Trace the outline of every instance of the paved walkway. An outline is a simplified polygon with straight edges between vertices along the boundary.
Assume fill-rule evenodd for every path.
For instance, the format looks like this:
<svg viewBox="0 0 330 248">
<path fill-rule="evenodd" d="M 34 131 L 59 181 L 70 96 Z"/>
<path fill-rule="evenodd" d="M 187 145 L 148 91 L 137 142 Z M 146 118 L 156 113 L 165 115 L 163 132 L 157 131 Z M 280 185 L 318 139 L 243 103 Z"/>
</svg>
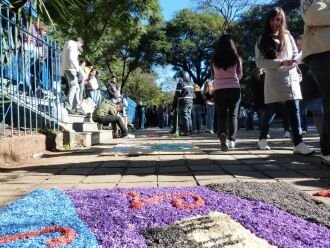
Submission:
<svg viewBox="0 0 330 248">
<path fill-rule="evenodd" d="M 42 188 L 79 189 L 111 188 L 116 187 L 155 187 L 204 185 L 214 183 L 219 183 L 239 181 L 246 182 L 256 181 L 261 182 L 277 182 L 284 181 L 311 195 L 318 190 L 330 189 L 330 167 L 320 165 L 319 148 L 315 157 L 306 157 L 293 155 L 290 140 L 281 138 L 282 133 L 281 129 L 273 129 L 270 134 L 272 138 L 270 142 L 272 151 L 259 151 L 256 146 L 259 131 L 250 131 L 240 130 L 238 136 L 237 149 L 224 153 L 219 150 L 219 142 L 215 135 L 209 134 L 197 134 L 190 137 L 172 138 L 168 136 L 148 138 L 142 134 L 151 133 L 167 134 L 164 130 L 150 129 L 142 132 L 136 132 L 137 138 L 132 140 L 115 139 L 106 144 L 76 151 L 49 153 L 45 154 L 43 158 L 33 159 L 17 164 L 12 164 L 0 169 L 0 208 L 35 189 Z M 192 144 L 200 148 L 201 154 L 189 154 L 185 152 L 173 154 L 169 152 L 164 154 L 133 156 L 98 156 L 113 146 L 120 143 L 147 144 L 174 144 L 183 143 Z M 318 139 L 315 132 L 304 137 L 307 144 L 318 147 Z M 326 202 L 330 204 L 329 198 L 317 198 Z"/>
</svg>

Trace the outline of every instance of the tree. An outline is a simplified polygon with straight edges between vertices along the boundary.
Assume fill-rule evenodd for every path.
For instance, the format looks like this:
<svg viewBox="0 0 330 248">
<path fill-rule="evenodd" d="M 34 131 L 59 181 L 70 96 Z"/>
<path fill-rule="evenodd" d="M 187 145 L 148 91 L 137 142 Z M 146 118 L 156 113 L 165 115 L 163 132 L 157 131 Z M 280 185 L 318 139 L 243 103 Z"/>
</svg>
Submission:
<svg viewBox="0 0 330 248">
<path fill-rule="evenodd" d="M 246 84 L 250 78 L 251 72 L 255 67 L 255 58 L 254 49 L 256 42 L 258 38 L 262 33 L 264 28 L 265 23 L 264 22 L 269 11 L 273 8 L 278 6 L 283 8 L 287 16 L 288 28 L 293 37 L 297 37 L 298 35 L 302 34 L 303 30 L 303 21 L 300 14 L 300 9 L 299 0 L 278 0 L 270 4 L 259 4 L 254 6 L 247 11 L 242 14 L 237 21 L 236 29 L 232 33 L 233 38 L 238 47 L 241 56 L 243 57 L 244 63 L 243 67 L 244 71 L 244 75 L 241 83 Z"/>
<path fill-rule="evenodd" d="M 70 38 L 80 36 L 84 39 L 84 51 L 82 56 L 88 60 L 92 61 L 103 70 L 118 77 L 122 89 L 124 88 L 127 81 L 132 73 L 139 68 L 146 71 L 150 70 L 153 64 L 158 60 L 157 50 L 165 36 L 157 26 L 161 21 L 160 8 L 157 0 L 149 0 L 145 1 L 139 0 L 125 0 L 121 1 L 111 0 L 97 0 L 93 2 L 93 12 L 86 12 L 86 6 L 71 6 L 71 13 L 76 13 L 72 19 L 68 23 L 60 19 L 56 19 L 57 29 L 56 34 Z M 160 44 L 157 40 L 160 39 Z"/>
<path fill-rule="evenodd" d="M 161 89 L 156 83 L 156 77 L 158 76 L 153 73 L 143 73 L 142 70 L 136 70 L 129 79 L 125 88 L 125 94 L 129 95 L 134 101 L 141 101 L 145 104 L 150 105 L 158 105 L 160 102 L 162 98 L 162 94 Z"/>
<path fill-rule="evenodd" d="M 252 6 L 256 4 L 257 0 L 201 0 L 203 1 L 198 1 L 199 8 L 203 10 L 209 11 L 213 11 L 218 14 L 223 18 L 223 23 L 221 27 L 220 28 L 222 33 L 230 32 L 229 31 L 236 22 L 235 22 L 241 13 L 248 9 Z"/>
<path fill-rule="evenodd" d="M 173 66 L 174 71 L 185 70 L 195 83 L 201 86 L 205 83 L 206 80 L 210 78 L 210 62 L 214 49 L 215 44 L 221 32 L 218 27 L 222 25 L 222 19 L 217 15 L 211 12 L 199 14 L 186 9 L 184 9 L 177 13 L 174 19 L 168 22 L 165 27 L 168 44 L 163 51 L 165 62 Z"/>
</svg>

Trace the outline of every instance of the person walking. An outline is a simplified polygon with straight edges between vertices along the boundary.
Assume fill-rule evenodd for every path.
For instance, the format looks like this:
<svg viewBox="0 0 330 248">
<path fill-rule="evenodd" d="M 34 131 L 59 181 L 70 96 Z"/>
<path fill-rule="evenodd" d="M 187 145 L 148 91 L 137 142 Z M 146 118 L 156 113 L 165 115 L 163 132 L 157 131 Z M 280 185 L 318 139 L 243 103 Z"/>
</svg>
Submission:
<svg viewBox="0 0 330 248">
<path fill-rule="evenodd" d="M 292 132 L 293 144 L 293 154 L 311 155 L 315 152 L 305 144 L 304 145 L 300 131 L 299 101 L 302 97 L 299 82 L 300 77 L 298 73 L 294 58 L 298 53 L 296 45 L 294 40 L 287 29 L 285 13 L 281 8 L 277 7 L 269 12 L 266 19 L 264 31 L 262 35 L 258 38 L 255 48 L 256 59 L 256 63 L 259 68 L 264 68 L 266 72 L 265 79 L 265 87 L 264 91 L 265 95 L 266 112 L 262 122 L 258 144 L 259 149 L 264 150 L 269 150 L 270 148 L 267 142 L 267 137 L 270 125 L 275 115 L 275 108 L 277 103 L 285 103 L 289 113 Z"/>
<path fill-rule="evenodd" d="M 222 35 L 219 40 L 214 54 L 212 60 L 212 66 L 214 78 L 214 99 L 216 108 L 217 118 L 218 136 L 220 140 L 220 147 L 222 151 L 228 151 L 229 148 L 235 148 L 235 141 L 238 124 L 238 113 L 241 94 L 239 81 L 242 77 L 243 73 L 242 66 L 242 62 L 237 52 L 234 42 L 229 35 Z M 227 139 L 230 141 L 227 143 Z"/>
<path fill-rule="evenodd" d="M 323 119 L 321 136 L 321 143 L 322 161 L 327 164 L 330 164 L 330 82 L 330 38 L 330 0 L 301 0 L 302 15 L 305 25 L 302 48 L 302 58 L 306 64 L 310 67 L 317 80 L 322 99 L 323 107 Z"/>
</svg>

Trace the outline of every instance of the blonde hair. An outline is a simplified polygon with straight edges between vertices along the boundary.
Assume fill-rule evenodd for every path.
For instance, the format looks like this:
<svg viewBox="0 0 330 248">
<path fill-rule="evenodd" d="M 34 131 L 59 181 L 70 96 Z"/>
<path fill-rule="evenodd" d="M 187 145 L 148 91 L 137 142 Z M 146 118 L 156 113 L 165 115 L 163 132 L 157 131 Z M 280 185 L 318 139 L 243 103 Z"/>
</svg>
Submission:
<svg viewBox="0 0 330 248">
<path fill-rule="evenodd" d="M 204 92 L 205 93 L 213 94 L 214 89 L 213 85 L 213 81 L 207 81 L 205 85 Z"/>
<path fill-rule="evenodd" d="M 194 84 L 194 91 L 200 91 L 201 89 L 199 85 L 198 84 Z"/>
</svg>

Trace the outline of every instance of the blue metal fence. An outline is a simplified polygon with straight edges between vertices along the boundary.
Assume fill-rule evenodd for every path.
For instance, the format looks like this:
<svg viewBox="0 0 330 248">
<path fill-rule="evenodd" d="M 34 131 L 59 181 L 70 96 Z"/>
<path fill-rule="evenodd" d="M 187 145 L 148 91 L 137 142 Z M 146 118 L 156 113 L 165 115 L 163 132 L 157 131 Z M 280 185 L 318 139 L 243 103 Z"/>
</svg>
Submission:
<svg viewBox="0 0 330 248">
<path fill-rule="evenodd" d="M 1 124 L 1 138 L 11 137 L 35 133 L 40 129 L 53 129 L 54 131 L 59 128 L 59 121 L 62 115 L 62 100 L 60 68 L 60 46 L 51 40 L 46 34 L 41 32 L 40 27 L 30 22 L 31 15 L 25 12 L 15 13 L 10 10 L 7 5 L 0 4 L 0 51 L 1 55 L 0 68 L 0 93 L 1 109 L 0 114 Z"/>
</svg>

